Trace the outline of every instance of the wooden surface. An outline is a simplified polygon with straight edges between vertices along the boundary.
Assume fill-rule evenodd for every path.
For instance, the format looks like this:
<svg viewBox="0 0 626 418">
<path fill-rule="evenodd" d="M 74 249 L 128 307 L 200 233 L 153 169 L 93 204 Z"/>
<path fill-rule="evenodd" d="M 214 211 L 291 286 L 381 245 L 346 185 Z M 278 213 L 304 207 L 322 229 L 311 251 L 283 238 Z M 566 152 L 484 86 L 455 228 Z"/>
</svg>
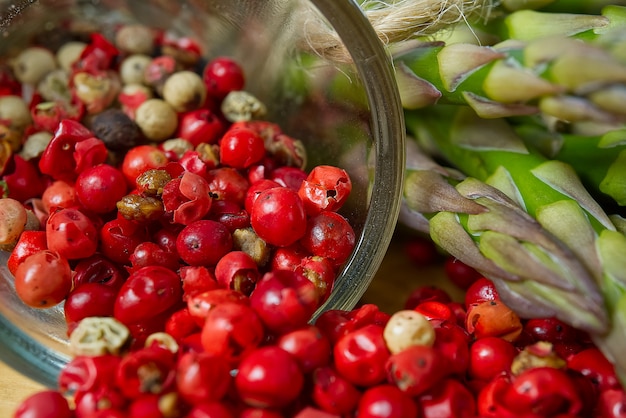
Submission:
<svg viewBox="0 0 626 418">
<path fill-rule="evenodd" d="M 375 303 L 384 311 L 392 313 L 402 308 L 406 298 L 412 290 L 421 285 L 438 285 L 450 291 L 454 297 L 458 298 L 460 294 L 457 289 L 452 288 L 446 283 L 440 266 L 417 266 L 411 263 L 404 252 L 406 236 L 399 235 L 395 238 L 390 247 L 379 271 L 362 300 L 367 303 Z M 32 394 L 43 389 L 42 386 L 18 374 L 6 365 L 0 362 L 0 418 L 9 418 L 23 399 Z"/>
</svg>

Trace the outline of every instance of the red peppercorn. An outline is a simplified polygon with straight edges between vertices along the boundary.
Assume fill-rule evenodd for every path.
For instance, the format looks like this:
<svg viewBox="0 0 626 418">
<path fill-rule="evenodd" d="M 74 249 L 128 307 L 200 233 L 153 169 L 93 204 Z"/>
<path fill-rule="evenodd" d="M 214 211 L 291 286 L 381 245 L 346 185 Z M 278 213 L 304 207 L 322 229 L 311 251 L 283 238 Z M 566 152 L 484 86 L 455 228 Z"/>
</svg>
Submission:
<svg viewBox="0 0 626 418">
<path fill-rule="evenodd" d="M 598 390 L 603 391 L 610 389 L 620 389 L 620 384 L 617 378 L 613 364 L 609 361 L 599 349 L 595 347 L 591 347 L 583 350 L 569 357 L 567 361 L 567 367 L 580 373 L 589 379 L 597 386 Z"/>
<path fill-rule="evenodd" d="M 178 253 L 183 260 L 188 264 L 194 266 L 215 266 L 219 260 L 231 250 L 233 245 L 232 236 L 226 227 L 222 224 L 215 221 L 202 219 L 192 222 L 183 229 L 178 236 L 176 245 Z"/>
<path fill-rule="evenodd" d="M 250 295 L 255 288 L 257 282 L 261 276 L 257 264 L 251 256 L 242 251 L 231 251 L 223 256 L 217 263 L 215 267 L 215 276 L 218 283 L 221 287 L 229 288 L 240 292 L 246 295 Z"/>
<path fill-rule="evenodd" d="M 329 366 L 324 366 L 314 370 L 312 374 L 313 383 L 312 392 L 312 399 L 318 407 L 327 412 L 340 415 L 348 414 L 355 409 L 361 396 L 361 393 L 354 384 L 343 377 L 333 368 Z"/>
<path fill-rule="evenodd" d="M 57 418 L 73 418 L 73 414 L 68 402 L 59 392 L 51 390 L 44 390 L 29 396 L 23 401 L 15 412 L 14 418 L 34 418 L 50 416 Z"/>
<path fill-rule="evenodd" d="M 75 209 L 60 209 L 50 215 L 46 223 L 46 228 L 47 248 L 51 251 L 55 252 L 67 259 L 77 259 L 89 257 L 95 253 L 98 245 L 98 233 L 94 224 L 83 212 Z"/>
<path fill-rule="evenodd" d="M 448 279 L 455 285 L 464 290 L 468 290 L 473 283 L 483 276 L 473 268 L 453 257 L 448 257 L 444 264 L 444 270 Z"/>
<path fill-rule="evenodd" d="M 302 201 L 296 192 L 286 187 L 274 187 L 262 191 L 253 202 L 250 214 L 250 218 L 252 227 L 259 237 L 268 243 L 280 247 L 292 245 L 303 237 L 306 231 L 307 227 L 306 215 Z"/>
<path fill-rule="evenodd" d="M 393 383 L 408 395 L 413 396 L 421 395 L 433 387 L 445 377 L 449 374 L 448 367 L 442 354 L 434 348 L 429 346 L 415 345 L 390 356 L 385 365 L 388 381 Z"/>
<path fill-rule="evenodd" d="M 68 261 L 57 253 L 47 250 L 42 250 L 27 257 L 18 267 L 16 271 L 14 283 L 16 292 L 20 299 L 27 305 L 36 308 L 46 308 L 57 305 L 65 299 L 70 291 L 72 286 L 71 271 Z"/>
<path fill-rule="evenodd" d="M 337 371 L 347 380 L 355 385 L 367 387 L 382 383 L 386 377 L 385 365 L 390 357 L 390 353 L 386 345 L 383 335 L 384 328 L 378 325 L 370 324 L 362 327 L 346 334 L 337 341 L 333 349 L 333 353 L 334 365 Z"/>
<path fill-rule="evenodd" d="M 503 372 L 509 372 L 513 361 L 518 352 L 515 347 L 510 341 L 494 336 L 488 336 L 474 341 L 470 347 L 469 365 L 468 370 L 469 376 L 473 379 L 488 381 Z"/>
<path fill-rule="evenodd" d="M 356 236 L 352 227 L 346 219 L 340 214 L 333 212 L 324 211 L 313 217 L 310 217 L 306 223 L 306 230 L 300 240 L 301 245 L 312 254 L 329 259 L 336 265 L 341 265 L 346 261 L 351 254 L 355 246 L 356 240 Z"/>
<path fill-rule="evenodd" d="M 281 335 L 276 341 L 276 345 L 293 355 L 298 361 L 300 366 L 304 373 L 309 373 L 318 368 L 329 365 L 331 354 L 331 344 L 327 337 L 323 335 L 317 327 L 313 325 L 308 325 L 304 327 Z"/>
<path fill-rule="evenodd" d="M 304 377 L 296 359 L 289 353 L 277 346 L 267 346 L 256 349 L 250 353 L 241 361 L 235 380 L 238 395 L 247 405 L 264 408 L 283 407 L 291 403 L 299 396 L 304 384 Z"/>
<path fill-rule="evenodd" d="M 206 353 L 185 353 L 178 360 L 176 367 L 176 384 L 177 394 L 181 396 L 185 401 L 193 405 L 203 404 L 202 403 L 221 400 L 226 394 L 230 387 L 232 378 L 230 374 L 230 369 L 227 362 L 221 357 L 217 355 Z"/>
<path fill-rule="evenodd" d="M 348 198 L 352 189 L 352 184 L 349 176 L 346 171 L 340 168 L 326 165 L 321 165 L 315 167 L 307 176 L 300 186 L 298 193 L 304 203 L 306 212 L 310 217 L 318 214 L 323 210 L 336 211 L 340 209 Z"/>
<path fill-rule="evenodd" d="M 417 407 L 413 399 L 395 386 L 388 384 L 383 384 L 366 389 L 359 401 L 357 409 L 357 416 L 360 418 L 396 418 L 415 417 L 419 416 Z"/>
<path fill-rule="evenodd" d="M 126 325 L 142 323 L 149 320 L 158 314 L 163 313 L 179 304 L 182 296 L 182 289 L 179 276 L 171 270 L 161 266 L 147 266 L 133 272 L 122 286 L 115 301 L 114 312 L 115 318 Z"/>
<path fill-rule="evenodd" d="M 443 416 L 453 418 L 471 418 L 475 417 L 477 412 L 476 403 L 473 395 L 463 383 L 456 379 L 448 378 L 440 382 L 427 392 L 421 395 L 418 402 L 420 411 L 420 416 L 424 418 L 435 418 Z"/>
<path fill-rule="evenodd" d="M 91 211 L 98 214 L 104 214 L 115 210 L 117 202 L 127 193 L 127 188 L 124 176 L 120 170 L 108 164 L 100 164 L 86 169 L 81 172 L 76 180 L 75 187 L 76 195 L 82 206 Z"/>
<path fill-rule="evenodd" d="M 305 277 L 295 271 L 281 270 L 267 272 L 258 282 L 250 297 L 250 304 L 261 319 L 266 328 L 271 332 L 279 335 L 305 326 L 319 305 L 318 294 L 314 284 Z"/>
<path fill-rule="evenodd" d="M 479 277 L 467 290 L 465 296 L 465 305 L 468 310 L 471 305 L 478 304 L 487 301 L 492 301 L 499 300 L 499 296 L 492 281 L 484 277 Z"/>
<path fill-rule="evenodd" d="M 242 89 L 245 83 L 245 79 L 243 71 L 240 65 L 232 59 L 227 57 L 216 57 L 207 64 L 203 70 L 203 80 L 206 86 L 208 95 L 217 99 L 223 99 L 229 92 Z"/>
<path fill-rule="evenodd" d="M 265 336 L 265 330 L 260 318 L 251 307 L 243 303 L 223 302 L 214 306 L 208 311 L 203 325 L 201 339 L 203 349 L 209 353 L 222 356 L 231 365 L 235 365 L 261 344 Z"/>
<path fill-rule="evenodd" d="M 241 127 L 230 128 L 220 139 L 219 155 L 221 164 L 240 169 L 245 169 L 259 162 L 265 155 L 265 148 L 263 138 L 253 130 Z"/>
</svg>

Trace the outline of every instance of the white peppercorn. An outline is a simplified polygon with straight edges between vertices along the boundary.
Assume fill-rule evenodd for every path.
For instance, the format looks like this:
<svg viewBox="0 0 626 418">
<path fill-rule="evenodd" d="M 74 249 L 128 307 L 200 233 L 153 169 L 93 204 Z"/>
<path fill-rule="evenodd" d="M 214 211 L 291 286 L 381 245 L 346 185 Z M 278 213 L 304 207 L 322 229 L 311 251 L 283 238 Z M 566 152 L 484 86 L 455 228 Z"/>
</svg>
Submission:
<svg viewBox="0 0 626 418">
<path fill-rule="evenodd" d="M 69 85 L 69 74 L 64 70 L 59 68 L 47 73 L 37 85 L 37 89 L 40 95 L 47 101 L 53 102 L 56 101 L 62 101 L 69 102 L 71 99 L 71 91 Z"/>
<path fill-rule="evenodd" d="M 394 354 L 414 345 L 418 345 L 433 346 L 435 339 L 435 331 L 433 326 L 425 316 L 413 310 L 400 310 L 392 315 L 385 327 L 383 333 L 384 340 L 390 352 Z"/>
<path fill-rule="evenodd" d="M 136 111 L 135 123 L 137 124 L 146 138 L 155 141 L 162 141 L 171 138 L 176 130 L 178 124 L 178 120 L 176 112 L 169 103 L 161 99 L 154 98 L 146 101 L 139 106 Z"/>
<path fill-rule="evenodd" d="M 28 47 L 20 52 L 10 63 L 16 77 L 21 82 L 27 84 L 35 85 L 49 72 L 56 68 L 56 62 L 55 55 L 50 51 L 41 47 Z"/>
<path fill-rule="evenodd" d="M 243 91 L 232 91 L 223 99 L 221 106 L 221 110 L 225 118 L 231 122 L 248 121 L 253 119 L 262 117 L 266 114 L 267 110 L 263 103 L 250 93 Z"/>
<path fill-rule="evenodd" d="M 155 45 L 155 32 L 150 28 L 141 24 L 129 24 L 120 28 L 117 32 L 115 38 L 115 43 L 118 48 L 123 51 L 132 54 L 144 54 L 149 55 L 153 52 Z"/>
<path fill-rule="evenodd" d="M 28 136 L 25 141 L 20 151 L 19 155 L 26 160 L 28 160 L 39 157 L 43 152 L 48 145 L 52 138 L 53 134 L 49 132 L 45 131 L 40 131 Z"/>
<path fill-rule="evenodd" d="M 32 117 L 28 105 L 20 96 L 8 95 L 6 96 L 0 96 L 0 119 L 3 120 L 8 121 L 9 126 L 14 129 L 23 129 L 32 123 Z"/>
<path fill-rule="evenodd" d="M 197 74 L 191 71 L 179 71 L 168 77 L 163 87 L 163 99 L 169 103 L 177 112 L 182 112 L 196 109 L 203 105 L 207 94 L 207 89 L 201 77 Z"/>
<path fill-rule="evenodd" d="M 74 62 L 78 60 L 83 51 L 87 45 L 86 43 L 78 41 L 71 41 L 62 45 L 59 49 L 56 54 L 56 60 L 60 68 L 69 73 Z"/>
<path fill-rule="evenodd" d="M 120 76 L 124 84 L 141 84 L 144 79 L 144 73 L 145 69 L 152 60 L 150 56 L 143 54 L 134 54 L 125 58 L 120 65 Z"/>
</svg>

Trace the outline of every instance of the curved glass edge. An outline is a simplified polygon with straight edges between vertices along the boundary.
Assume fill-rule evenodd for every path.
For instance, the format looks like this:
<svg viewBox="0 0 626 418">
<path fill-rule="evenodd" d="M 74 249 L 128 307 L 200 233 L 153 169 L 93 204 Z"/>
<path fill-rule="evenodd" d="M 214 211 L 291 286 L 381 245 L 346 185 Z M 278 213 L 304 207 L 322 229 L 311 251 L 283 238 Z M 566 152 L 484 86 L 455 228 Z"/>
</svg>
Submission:
<svg viewBox="0 0 626 418">
<path fill-rule="evenodd" d="M 399 216 L 405 166 L 405 146 L 406 134 L 401 102 L 390 57 L 360 7 L 355 1 L 338 2 L 334 0 L 310 0 L 332 25 L 349 51 L 364 85 L 370 104 L 376 152 L 375 173 L 369 210 L 363 231 L 350 259 L 346 263 L 333 291 L 329 298 L 313 317 L 314 322 L 326 309 L 349 310 L 355 306 L 367 289 L 381 264 L 391 240 Z M 384 115 L 379 114 L 380 110 L 384 110 Z"/>
<path fill-rule="evenodd" d="M 61 369 L 70 359 L 46 347 L 28 336 L 0 314 L 0 338 L 9 348 L 4 347 L 0 352 L 0 360 L 21 374 L 49 388 L 56 388 L 58 384 L 58 377 Z"/>
</svg>

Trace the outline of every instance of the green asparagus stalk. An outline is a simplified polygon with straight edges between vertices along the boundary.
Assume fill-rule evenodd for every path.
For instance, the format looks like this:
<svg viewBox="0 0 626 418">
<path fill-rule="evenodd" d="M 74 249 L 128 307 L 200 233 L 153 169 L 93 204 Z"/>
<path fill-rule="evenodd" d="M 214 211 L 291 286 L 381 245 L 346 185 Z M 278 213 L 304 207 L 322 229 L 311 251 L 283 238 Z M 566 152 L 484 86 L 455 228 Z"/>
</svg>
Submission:
<svg viewBox="0 0 626 418">
<path fill-rule="evenodd" d="M 598 45 L 564 37 L 550 37 L 526 42 L 511 42 L 492 47 L 469 44 L 446 44 L 442 42 L 420 43 L 407 50 L 398 52 L 394 58 L 396 76 L 404 107 L 408 109 L 416 109 L 438 104 L 466 104 L 484 118 L 496 118 L 537 114 L 541 113 L 569 121 L 580 120 L 613 121 L 626 119 L 621 99 L 626 89 L 626 64 Z"/>
<path fill-rule="evenodd" d="M 570 249 L 601 289 L 606 318 L 594 311 L 599 323 L 606 327 L 592 328 L 585 324 L 597 345 L 614 364 L 622 382 L 626 384 L 626 359 L 621 352 L 626 343 L 626 260 L 626 236 L 616 228 L 611 219 L 585 189 L 572 167 L 560 161 L 548 159 L 535 150 L 529 149 L 504 119 L 483 119 L 467 106 L 451 106 L 437 105 L 423 110 L 406 112 L 407 130 L 421 141 L 434 143 L 443 158 L 466 175 L 480 180 L 502 192 L 548 232 Z M 526 273 L 529 260 L 537 259 L 547 264 L 564 265 L 561 260 L 557 262 L 551 251 L 539 251 L 527 242 L 519 243 L 520 239 L 507 225 L 516 223 L 511 220 L 500 221 L 503 229 L 497 237 L 489 229 L 498 217 L 494 214 L 488 221 L 478 222 L 469 216 L 443 210 L 430 217 L 429 224 L 431 237 L 445 249 L 463 261 L 482 270 L 473 260 L 472 249 L 464 249 L 471 241 L 475 242 L 480 253 L 491 260 L 503 270 L 515 274 Z M 554 275 L 549 278 L 539 271 L 534 271 L 522 280 L 503 280 L 500 284 L 523 300 L 536 302 L 537 297 L 551 295 L 555 287 L 572 286 L 579 289 L 589 287 L 581 276 Z M 595 300 L 594 293 L 578 294 L 567 304 L 555 304 L 556 316 L 569 323 L 581 328 L 581 317 L 588 318 L 590 311 L 584 313 L 577 307 Z M 459 245 L 457 238 L 462 230 L 471 231 L 471 240 Z M 525 310 L 528 305 L 519 301 L 508 302 L 513 309 Z M 470 196 L 479 196 L 474 192 Z"/>
</svg>

